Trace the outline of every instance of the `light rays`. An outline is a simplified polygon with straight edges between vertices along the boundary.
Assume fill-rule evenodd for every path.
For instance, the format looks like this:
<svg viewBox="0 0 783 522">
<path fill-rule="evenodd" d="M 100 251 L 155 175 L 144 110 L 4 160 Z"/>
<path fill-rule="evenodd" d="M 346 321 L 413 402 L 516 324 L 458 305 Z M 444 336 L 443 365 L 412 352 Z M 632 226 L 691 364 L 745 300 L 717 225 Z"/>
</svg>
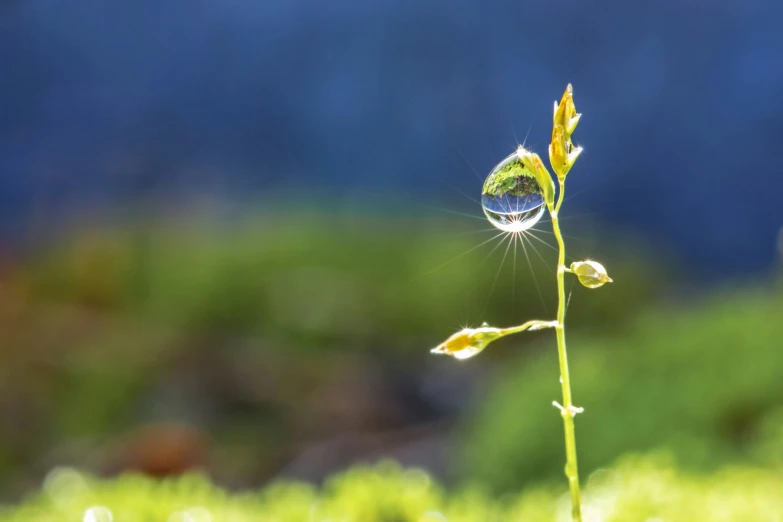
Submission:
<svg viewBox="0 0 783 522">
<path fill-rule="evenodd" d="M 552 296 L 545 297 L 539 279 L 543 269 L 546 277 L 555 276 L 546 267 L 551 266 L 552 256 L 559 251 L 554 242 L 554 233 L 547 229 L 550 222 L 545 203 L 540 199 L 536 203 L 535 196 L 544 197 L 539 193 L 525 191 L 529 188 L 523 183 L 517 187 L 518 193 L 504 188 L 503 182 L 508 180 L 510 175 L 525 179 L 530 176 L 524 172 L 518 173 L 510 168 L 515 167 L 516 156 L 512 154 L 494 168 L 485 182 L 480 196 L 472 197 L 455 186 L 443 183 L 453 192 L 481 208 L 484 215 L 461 212 L 445 209 L 437 209 L 452 215 L 472 219 L 487 219 L 497 232 L 476 245 L 464 245 L 465 250 L 425 273 L 430 274 L 471 253 L 481 249 L 481 261 L 475 260 L 469 264 L 471 273 L 464 274 L 467 279 L 476 281 L 465 300 L 468 316 L 474 318 L 477 311 L 481 320 L 494 295 L 499 292 L 510 298 L 511 307 L 516 307 L 518 293 L 532 294 L 534 286 L 544 313 L 548 314 L 547 303 L 552 301 Z M 493 264 L 498 263 L 494 274 L 478 277 L 474 272 L 494 256 Z M 517 263 L 526 263 L 530 272 L 524 277 L 517 278 Z M 453 236 L 471 236 L 485 231 L 475 229 L 470 231 L 454 231 Z M 458 150 L 478 179 L 478 173 Z M 507 258 L 512 263 L 510 274 L 506 262 Z M 516 288 L 518 280 L 524 284 L 520 289 Z M 495 179 L 494 186 L 489 182 L 490 178 Z M 572 219 L 584 216 L 568 216 Z"/>
<path fill-rule="evenodd" d="M 505 235 L 505 232 L 501 232 L 486 240 L 455 256 L 441 264 L 422 274 L 424 276 L 431 274 L 449 264 L 459 259 L 481 247 Z M 497 248 L 497 244 L 496 246 L 490 254 Z"/>
<path fill-rule="evenodd" d="M 513 242 L 513 236 L 509 233 L 505 233 L 506 237 L 498 244 L 502 245 L 508 238 L 508 243 L 505 250 L 503 257 L 496 273 L 491 286 L 484 303 L 481 313 L 483 314 L 489 301 L 493 293 L 507 256 L 512 242 Z M 497 246 L 494 248 L 497 249 Z M 490 257 L 492 253 L 491 251 Z"/>
<path fill-rule="evenodd" d="M 557 248 L 538 235 L 547 231 L 528 226 L 524 213 L 510 212 L 506 217 L 510 221 L 506 230 L 500 230 L 496 227 L 462 232 L 454 235 L 462 236 L 496 231 L 497 233 L 421 274 L 423 276 L 431 274 L 461 258 L 480 249 L 488 248 L 489 252 L 484 256 L 478 266 L 483 266 L 497 251 L 502 250 L 502 256 L 488 289 L 482 285 L 480 292 L 483 296 L 476 295 L 481 306 L 478 310 L 480 318 L 482 317 L 498 286 L 506 261 L 510 256 L 512 265 L 511 281 L 512 303 L 516 303 L 516 293 L 518 256 L 517 251 L 521 250 L 530 271 L 530 278 L 540 301 L 543 312 L 548 314 L 548 307 L 539 281 L 540 275 L 540 267 L 549 265 L 536 242 L 555 252 Z M 487 217 L 440 209 L 450 214 L 472 219 L 483 219 Z M 462 194 L 465 198 L 477 203 L 476 201 Z M 475 303 L 476 299 L 470 299 L 466 301 Z M 473 313 L 468 314 L 475 317 L 476 307 Z M 539 264 L 539 272 L 535 269 Z"/>
<path fill-rule="evenodd" d="M 545 300 L 538 281 L 538 277 L 533 267 L 525 242 L 525 238 L 533 249 L 534 248 L 528 237 L 534 237 L 532 233 L 518 232 L 514 236 L 519 242 L 523 249 L 524 254 L 528 264 L 536 290 L 545 313 L 548 313 Z M 539 253 L 539 257 L 543 260 Z"/>
</svg>

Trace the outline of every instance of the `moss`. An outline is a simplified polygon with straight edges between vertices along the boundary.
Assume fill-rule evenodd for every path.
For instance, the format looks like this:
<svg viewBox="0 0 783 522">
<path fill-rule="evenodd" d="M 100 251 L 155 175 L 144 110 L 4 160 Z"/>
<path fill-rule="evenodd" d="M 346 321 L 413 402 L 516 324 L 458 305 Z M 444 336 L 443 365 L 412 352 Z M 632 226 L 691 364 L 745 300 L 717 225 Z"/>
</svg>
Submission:
<svg viewBox="0 0 783 522">
<path fill-rule="evenodd" d="M 43 491 L 30 497 L 23 505 L 0 511 L 1 522 L 80 521 L 91 507 L 94 520 L 108 520 L 106 508 L 117 521 L 173 521 L 204 522 L 226 520 L 237 522 L 263 520 L 279 522 L 337 520 L 348 522 L 471 522 L 494 520 L 535 522 L 554 520 L 566 514 L 569 506 L 561 501 L 564 490 L 536 487 L 514 496 L 495 500 L 476 486 L 447 493 L 423 471 L 402 468 L 393 463 L 385 462 L 372 467 L 358 467 L 333 477 L 321 489 L 302 483 L 275 483 L 260 491 L 232 494 L 214 485 L 203 475 L 193 474 L 174 479 L 160 481 L 136 475 L 128 475 L 110 480 L 98 480 L 71 470 L 54 470 L 47 479 Z M 709 475 L 687 475 L 679 472 L 665 455 L 625 457 L 615 468 L 590 476 L 585 489 L 585 514 L 604 521 L 663 519 L 671 522 L 701 520 L 755 521 L 772 519 L 783 510 L 783 476 L 770 471 L 750 468 L 728 468 Z"/>
</svg>

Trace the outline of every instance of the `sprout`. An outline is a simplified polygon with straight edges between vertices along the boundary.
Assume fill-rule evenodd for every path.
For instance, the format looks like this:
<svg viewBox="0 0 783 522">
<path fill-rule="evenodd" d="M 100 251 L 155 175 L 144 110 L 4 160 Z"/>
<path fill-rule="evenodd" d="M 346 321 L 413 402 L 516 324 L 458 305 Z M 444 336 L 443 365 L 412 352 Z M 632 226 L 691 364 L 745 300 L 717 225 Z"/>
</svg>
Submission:
<svg viewBox="0 0 783 522">
<path fill-rule="evenodd" d="M 565 318 L 566 306 L 564 273 L 573 273 L 585 287 L 595 288 L 612 281 L 601 264 L 590 260 L 572 263 L 569 269 L 565 265 L 565 243 L 560 227 L 559 214 L 564 198 L 566 176 L 583 150 L 573 145 L 571 137 L 581 118 L 575 107 L 572 87 L 569 83 L 560 101 L 554 104 L 552 139 L 549 146 L 550 163 L 560 187 L 556 194 L 554 180 L 538 155 L 519 145 L 515 154 L 506 158 L 491 171 L 482 190 L 482 206 L 489 221 L 500 230 L 517 233 L 530 227 L 541 217 L 544 202 L 550 215 L 554 235 L 558 245 L 557 277 L 558 305 L 556 320 L 550 321 L 529 321 L 517 327 L 501 329 L 484 325 L 479 328 L 464 328 L 433 349 L 433 353 L 447 354 L 459 359 L 467 359 L 483 351 L 490 342 L 506 335 L 529 329 L 555 328 L 560 369 L 560 376 L 563 404 L 553 403 L 560 409 L 564 424 L 566 457 L 565 473 L 568 479 L 573 522 L 582 522 L 582 517 L 574 422 L 574 416 L 584 410 L 573 404 L 565 341 Z"/>
</svg>

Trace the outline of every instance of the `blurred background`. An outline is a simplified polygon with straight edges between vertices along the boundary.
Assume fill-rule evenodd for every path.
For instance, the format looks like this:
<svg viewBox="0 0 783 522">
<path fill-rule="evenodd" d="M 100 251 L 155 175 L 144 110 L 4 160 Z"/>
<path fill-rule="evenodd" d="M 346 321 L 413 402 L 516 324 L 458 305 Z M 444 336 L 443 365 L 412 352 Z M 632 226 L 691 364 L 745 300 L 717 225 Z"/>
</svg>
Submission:
<svg viewBox="0 0 783 522">
<path fill-rule="evenodd" d="M 0 5 L 0 501 L 13 502 L 38 487 L 49 469 L 69 464 L 107 477 L 131 469 L 162 477 L 200 467 L 228 488 L 256 487 L 280 476 L 318 480 L 352 464 L 387 457 L 430 470 L 448 484 L 479 480 L 496 492 L 559 478 L 563 456 L 560 419 L 550 402 L 560 396 L 554 340 L 545 332 L 507 339 L 468 363 L 430 355 L 427 351 L 463 325 L 507 325 L 554 315 L 553 241 L 545 220 L 518 246 L 492 232 L 476 202 L 487 172 L 521 143 L 546 156 L 553 102 L 571 81 L 582 120 L 574 139 L 586 149 L 570 177 L 564 224 L 571 259 L 599 258 L 616 282 L 597 291 L 569 287 L 569 334 L 576 402 L 587 410 L 579 420 L 580 465 L 586 474 L 627 452 L 666 449 L 685 467 L 699 469 L 736 461 L 783 466 L 783 304 L 780 274 L 783 178 L 776 154 L 783 136 L 782 4 L 771 0 L 620 2 L 561 0 L 556 2 L 181 0 L 110 3 L 94 0 L 1 0 Z"/>
</svg>

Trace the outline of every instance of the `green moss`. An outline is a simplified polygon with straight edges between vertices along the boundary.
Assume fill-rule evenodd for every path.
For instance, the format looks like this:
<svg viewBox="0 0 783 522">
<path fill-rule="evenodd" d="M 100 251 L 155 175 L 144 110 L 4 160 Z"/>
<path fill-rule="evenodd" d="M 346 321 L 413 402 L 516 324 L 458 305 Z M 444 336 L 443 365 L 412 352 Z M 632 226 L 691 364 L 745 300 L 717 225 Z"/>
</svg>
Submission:
<svg viewBox="0 0 783 522">
<path fill-rule="evenodd" d="M 518 197 L 531 194 L 541 194 L 542 191 L 532 172 L 525 167 L 519 159 L 515 157 L 509 160 L 507 158 L 507 163 L 489 175 L 485 182 L 481 193 L 488 196 L 497 197 L 505 195 L 517 196 Z"/>
<path fill-rule="evenodd" d="M 385 462 L 372 467 L 357 467 L 332 478 L 320 489 L 301 483 L 275 483 L 260 491 L 232 494 L 214 485 L 202 475 L 189 475 L 176 479 L 158 481 L 136 475 L 127 475 L 113 480 L 98 480 L 71 470 L 57 470 L 49 476 L 42 492 L 32 496 L 22 505 L 0 511 L 0 522 L 81 521 L 87 509 L 98 506 L 108 509 L 114 520 L 126 522 L 166 521 L 203 522 L 230 520 L 234 522 L 259 521 L 291 522 L 336 520 L 350 522 L 473 522 L 492 520 L 528 522 L 553 521 L 567 512 L 568 504 L 561 502 L 563 490 L 537 487 L 504 499 L 494 499 L 477 487 L 447 493 L 423 471 L 403 469 L 393 463 Z M 731 520 L 736 522 L 774 519 L 783 509 L 783 477 L 773 472 L 749 468 L 729 468 L 710 475 L 688 475 L 680 473 L 665 456 L 630 457 L 623 459 L 615 468 L 595 474 L 586 482 L 584 512 L 604 522 L 661 519 L 671 522 L 702 520 Z"/>
</svg>

